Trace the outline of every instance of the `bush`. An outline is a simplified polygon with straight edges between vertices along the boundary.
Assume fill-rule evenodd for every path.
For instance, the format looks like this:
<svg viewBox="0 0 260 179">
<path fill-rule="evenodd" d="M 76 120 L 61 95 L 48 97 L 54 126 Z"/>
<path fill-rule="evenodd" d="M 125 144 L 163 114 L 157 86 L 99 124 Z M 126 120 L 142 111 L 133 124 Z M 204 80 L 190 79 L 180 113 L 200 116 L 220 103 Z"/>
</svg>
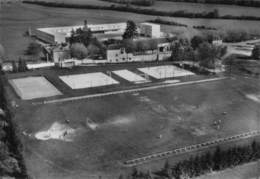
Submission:
<svg viewBox="0 0 260 179">
<path fill-rule="evenodd" d="M 252 58 L 260 60 L 260 45 L 256 45 L 253 50 L 252 53 Z"/>
<path fill-rule="evenodd" d="M 85 44 L 79 43 L 73 43 L 71 46 L 70 50 L 71 52 L 71 56 L 78 59 L 82 59 L 86 58 L 89 54 L 89 50 L 83 45 Z"/>
<path fill-rule="evenodd" d="M 40 57 L 40 55 L 42 51 L 42 46 L 39 44 L 35 42 L 31 42 L 33 43 L 30 43 L 26 51 L 26 55 L 31 55 L 35 57 Z"/>
</svg>

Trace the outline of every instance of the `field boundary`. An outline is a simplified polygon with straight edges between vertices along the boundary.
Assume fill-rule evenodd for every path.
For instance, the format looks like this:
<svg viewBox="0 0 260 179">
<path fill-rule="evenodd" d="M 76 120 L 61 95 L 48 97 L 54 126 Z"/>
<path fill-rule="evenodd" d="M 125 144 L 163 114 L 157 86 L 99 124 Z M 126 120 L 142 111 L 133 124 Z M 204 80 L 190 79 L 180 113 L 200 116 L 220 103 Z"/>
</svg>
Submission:
<svg viewBox="0 0 260 179">
<path fill-rule="evenodd" d="M 256 130 L 254 131 L 248 132 L 227 137 L 201 143 L 183 147 L 181 148 L 176 149 L 163 152 L 156 153 L 142 157 L 137 158 L 125 161 L 123 164 L 126 167 L 131 167 L 140 165 L 146 163 L 156 160 L 158 160 L 181 154 L 188 153 L 215 146 L 225 143 L 232 142 L 253 137 L 260 136 L 260 130 Z"/>
<path fill-rule="evenodd" d="M 163 88 L 178 86 L 190 85 L 208 82 L 220 81 L 221 80 L 227 79 L 227 77 L 219 77 L 217 78 L 213 78 L 201 80 L 184 82 L 169 84 L 156 85 L 154 86 L 144 87 L 132 89 L 116 91 L 112 92 L 100 93 L 95 94 L 87 95 L 72 97 L 64 98 L 60 99 L 48 100 L 41 102 L 34 102 L 31 104 L 35 105 L 50 104 L 67 102 L 79 100 L 96 98 L 98 97 L 102 97 L 119 94 L 131 93 L 136 92 L 145 91 Z"/>
</svg>

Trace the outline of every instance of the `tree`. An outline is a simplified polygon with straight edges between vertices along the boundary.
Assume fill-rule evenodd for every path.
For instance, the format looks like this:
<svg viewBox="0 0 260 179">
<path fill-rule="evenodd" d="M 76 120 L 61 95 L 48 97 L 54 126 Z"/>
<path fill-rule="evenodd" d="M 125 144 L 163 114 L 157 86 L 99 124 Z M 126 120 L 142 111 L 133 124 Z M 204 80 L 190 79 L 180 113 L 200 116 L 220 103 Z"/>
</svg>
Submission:
<svg viewBox="0 0 260 179">
<path fill-rule="evenodd" d="M 19 72 L 18 71 L 17 65 L 15 61 L 12 61 L 12 66 L 14 74 L 15 72 Z"/>
<path fill-rule="evenodd" d="M 132 21 L 127 21 L 127 26 L 125 31 L 123 35 L 123 39 L 133 39 L 136 35 L 137 37 L 137 28 L 136 24 Z"/>
<path fill-rule="evenodd" d="M 23 59 L 19 58 L 18 65 L 18 71 L 21 72 L 25 72 L 27 70 L 26 61 Z"/>
<path fill-rule="evenodd" d="M 90 43 L 93 37 L 92 38 L 92 33 L 90 29 L 81 30 L 83 29 L 79 28 L 77 28 L 79 29 L 76 29 L 76 31 L 72 30 L 71 33 L 71 35 L 69 39 L 70 44 L 77 43 L 81 43 L 85 45 L 86 48 Z"/>
<path fill-rule="evenodd" d="M 193 49 L 190 45 L 190 44 L 185 41 L 182 40 L 182 41 L 177 42 L 172 45 L 172 60 L 177 61 L 194 61 L 195 59 L 195 54 Z"/>
<path fill-rule="evenodd" d="M 43 50 L 41 45 L 35 42 L 31 42 L 33 43 L 30 43 L 26 51 L 27 56 L 28 55 L 31 55 L 35 57 L 35 58 L 39 58 L 42 52 L 42 50 Z"/>
<path fill-rule="evenodd" d="M 260 45 L 256 45 L 253 50 L 252 53 L 252 58 L 260 60 Z"/>
<path fill-rule="evenodd" d="M 89 50 L 81 43 L 73 43 L 70 48 L 71 54 L 71 56 L 78 59 L 82 59 L 86 58 L 89 54 Z"/>
<path fill-rule="evenodd" d="M 125 39 L 122 41 L 122 45 L 125 49 L 127 53 L 132 53 L 136 51 L 136 43 L 133 43 L 135 42 L 131 39 Z"/>
<path fill-rule="evenodd" d="M 5 53 L 4 47 L 0 44 L 0 59 L 4 57 Z"/>
<path fill-rule="evenodd" d="M 203 37 L 199 36 L 194 36 L 191 40 L 191 45 L 194 50 L 196 50 L 199 46 L 199 45 L 205 41 Z"/>
<path fill-rule="evenodd" d="M 197 50 L 197 59 L 202 67 L 211 68 L 209 69 L 214 69 L 219 65 L 221 61 L 221 57 L 222 57 L 225 55 L 226 51 L 226 47 L 220 46 L 216 46 L 211 44 L 207 42 L 205 42 L 201 44 Z"/>
</svg>

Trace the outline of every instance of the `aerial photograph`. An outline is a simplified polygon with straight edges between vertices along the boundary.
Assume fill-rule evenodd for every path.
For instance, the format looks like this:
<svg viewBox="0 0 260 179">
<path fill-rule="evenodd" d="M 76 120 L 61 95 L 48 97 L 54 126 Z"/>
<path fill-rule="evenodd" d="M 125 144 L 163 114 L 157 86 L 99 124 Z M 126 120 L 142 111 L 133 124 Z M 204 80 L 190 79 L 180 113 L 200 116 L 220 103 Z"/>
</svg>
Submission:
<svg viewBox="0 0 260 179">
<path fill-rule="evenodd" d="M 260 179 L 260 0 L 0 0 L 0 179 Z"/>
</svg>

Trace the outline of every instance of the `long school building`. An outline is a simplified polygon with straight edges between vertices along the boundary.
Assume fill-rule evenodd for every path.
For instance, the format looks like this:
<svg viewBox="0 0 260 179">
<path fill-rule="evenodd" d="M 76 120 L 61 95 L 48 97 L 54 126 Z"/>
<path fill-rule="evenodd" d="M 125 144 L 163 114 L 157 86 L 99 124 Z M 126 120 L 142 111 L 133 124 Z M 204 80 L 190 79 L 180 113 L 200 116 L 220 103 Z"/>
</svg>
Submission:
<svg viewBox="0 0 260 179">
<path fill-rule="evenodd" d="M 30 33 L 31 35 L 35 36 L 39 39 L 47 43 L 52 44 L 59 43 L 57 44 L 64 43 L 65 43 L 67 38 L 71 35 L 71 31 L 79 28 L 83 28 L 87 26 L 94 34 L 117 34 L 121 36 L 124 32 L 126 28 L 126 23 L 112 23 L 110 24 L 91 24 L 87 25 L 87 24 L 79 26 L 74 26 L 56 27 L 44 28 L 32 29 Z"/>
</svg>

